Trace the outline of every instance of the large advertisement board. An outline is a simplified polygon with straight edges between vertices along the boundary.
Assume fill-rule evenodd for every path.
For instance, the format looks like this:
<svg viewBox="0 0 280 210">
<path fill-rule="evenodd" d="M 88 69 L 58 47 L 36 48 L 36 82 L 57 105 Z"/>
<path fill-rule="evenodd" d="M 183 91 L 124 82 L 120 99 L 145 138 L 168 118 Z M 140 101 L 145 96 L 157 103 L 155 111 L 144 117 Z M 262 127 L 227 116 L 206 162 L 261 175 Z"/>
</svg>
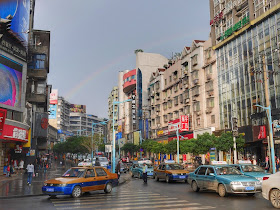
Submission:
<svg viewBox="0 0 280 210">
<path fill-rule="evenodd" d="M 57 104 L 50 104 L 49 107 L 49 119 L 56 119 L 57 111 Z"/>
<path fill-rule="evenodd" d="M 58 90 L 56 89 L 52 89 L 51 93 L 50 94 L 50 104 L 57 104 L 58 102 Z"/>
<path fill-rule="evenodd" d="M 1 104 L 16 108 L 21 108 L 22 83 L 22 65 L 13 61 L 9 59 L 4 56 L 0 55 L 0 104 Z"/>
<path fill-rule="evenodd" d="M 10 15 L 12 18 L 11 26 L 11 30 L 23 41 L 27 44 L 28 38 L 29 21 L 30 17 L 30 0 L 0 0 L 0 17 L 4 19 L 5 19 Z"/>
<path fill-rule="evenodd" d="M 70 110 L 71 112 L 80 113 L 86 113 L 86 105 L 71 104 L 70 106 Z"/>
</svg>

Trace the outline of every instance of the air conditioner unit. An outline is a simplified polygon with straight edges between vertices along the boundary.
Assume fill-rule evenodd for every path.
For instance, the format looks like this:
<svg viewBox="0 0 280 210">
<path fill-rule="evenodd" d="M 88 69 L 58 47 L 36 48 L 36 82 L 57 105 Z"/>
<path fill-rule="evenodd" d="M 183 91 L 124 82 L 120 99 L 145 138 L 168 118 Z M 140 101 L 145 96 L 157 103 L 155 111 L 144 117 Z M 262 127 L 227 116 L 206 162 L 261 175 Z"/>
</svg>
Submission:
<svg viewBox="0 0 280 210">
<path fill-rule="evenodd" d="M 207 115 L 208 114 L 212 112 L 211 108 L 207 108 L 206 111 Z"/>
<path fill-rule="evenodd" d="M 195 98 L 193 98 L 193 101 L 197 101 L 197 99 Z"/>
<path fill-rule="evenodd" d="M 189 99 L 185 99 L 185 103 L 189 103 L 190 100 Z"/>
<path fill-rule="evenodd" d="M 200 111 L 196 111 L 198 112 L 196 113 L 198 116 L 202 114 L 201 113 Z"/>
<path fill-rule="evenodd" d="M 185 84 L 185 88 L 188 89 L 189 87 L 189 85 L 187 84 Z"/>
</svg>

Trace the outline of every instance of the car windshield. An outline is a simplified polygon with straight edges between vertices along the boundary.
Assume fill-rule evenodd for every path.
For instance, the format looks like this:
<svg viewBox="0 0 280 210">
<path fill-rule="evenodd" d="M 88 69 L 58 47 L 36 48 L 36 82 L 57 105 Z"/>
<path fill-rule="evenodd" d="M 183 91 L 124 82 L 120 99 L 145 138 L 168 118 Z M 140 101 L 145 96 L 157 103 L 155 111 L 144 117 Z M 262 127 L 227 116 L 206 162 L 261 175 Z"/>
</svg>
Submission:
<svg viewBox="0 0 280 210">
<path fill-rule="evenodd" d="M 67 170 L 62 176 L 63 177 L 83 177 L 85 173 L 86 170 L 82 168 L 71 168 Z"/>
<path fill-rule="evenodd" d="M 242 173 L 240 171 L 233 167 L 224 167 L 220 166 L 222 167 L 217 167 L 215 168 L 217 176 L 218 175 L 241 175 Z"/>
<path fill-rule="evenodd" d="M 180 170 L 184 168 L 180 165 L 178 164 L 167 164 L 166 166 L 166 170 Z"/>
<path fill-rule="evenodd" d="M 264 170 L 258 166 L 254 165 L 242 165 L 242 168 L 243 172 L 264 172 Z"/>
</svg>

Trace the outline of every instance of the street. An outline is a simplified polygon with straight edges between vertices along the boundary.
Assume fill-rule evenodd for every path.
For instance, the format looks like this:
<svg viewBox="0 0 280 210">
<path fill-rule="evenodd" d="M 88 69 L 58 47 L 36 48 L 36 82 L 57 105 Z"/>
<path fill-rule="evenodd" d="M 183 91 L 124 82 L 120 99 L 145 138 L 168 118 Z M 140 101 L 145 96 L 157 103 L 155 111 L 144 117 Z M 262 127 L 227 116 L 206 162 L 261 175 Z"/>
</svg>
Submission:
<svg viewBox="0 0 280 210">
<path fill-rule="evenodd" d="M 252 205 L 254 209 L 273 209 L 269 201 L 262 198 L 261 194 L 251 197 L 244 195 L 229 195 L 228 197 L 222 198 L 217 194 L 212 192 L 202 192 L 196 193 L 191 190 L 190 185 L 181 182 L 167 183 L 163 181 L 157 182 L 150 178 L 147 185 L 142 183 L 144 181 L 137 179 L 130 179 L 126 183 L 118 187 L 114 188 L 112 194 L 105 194 L 101 191 L 84 194 L 80 199 L 74 199 L 69 196 L 59 196 L 55 199 L 51 199 L 47 196 L 40 196 L 17 198 L 16 203 L 14 198 L 0 200 L 0 209 L 49 209 L 57 209 L 61 210 L 68 209 L 138 209 L 252 209 Z M 129 178 L 128 174 L 122 176 Z"/>
</svg>

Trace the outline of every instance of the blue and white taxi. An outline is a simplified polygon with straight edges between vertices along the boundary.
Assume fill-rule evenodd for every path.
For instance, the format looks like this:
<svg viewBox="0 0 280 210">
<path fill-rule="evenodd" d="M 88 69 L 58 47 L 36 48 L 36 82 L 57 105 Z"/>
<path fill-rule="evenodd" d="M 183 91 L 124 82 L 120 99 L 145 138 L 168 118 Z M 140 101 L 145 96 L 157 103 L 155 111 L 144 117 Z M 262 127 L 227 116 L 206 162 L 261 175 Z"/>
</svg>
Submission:
<svg viewBox="0 0 280 210">
<path fill-rule="evenodd" d="M 261 182 L 263 181 L 263 177 L 269 175 L 270 175 L 270 173 L 266 173 L 262 168 L 256 165 L 251 164 L 251 161 L 247 160 L 240 160 L 239 159 L 238 164 L 231 164 L 231 166 L 235 167 L 237 169 L 243 174 L 248 176 L 253 177 L 257 179 Z"/>
<path fill-rule="evenodd" d="M 256 193 L 261 191 L 261 182 L 255 178 L 244 175 L 238 170 L 235 167 L 227 165 L 226 161 L 212 161 L 212 165 L 203 165 L 198 167 L 194 172 L 190 173 L 188 177 L 188 181 L 191 185 L 193 191 L 197 192 L 200 190 L 211 190 L 216 192 L 222 197 L 227 196 L 228 193 L 239 194 L 247 194 L 248 196 L 252 196 Z"/>
</svg>

